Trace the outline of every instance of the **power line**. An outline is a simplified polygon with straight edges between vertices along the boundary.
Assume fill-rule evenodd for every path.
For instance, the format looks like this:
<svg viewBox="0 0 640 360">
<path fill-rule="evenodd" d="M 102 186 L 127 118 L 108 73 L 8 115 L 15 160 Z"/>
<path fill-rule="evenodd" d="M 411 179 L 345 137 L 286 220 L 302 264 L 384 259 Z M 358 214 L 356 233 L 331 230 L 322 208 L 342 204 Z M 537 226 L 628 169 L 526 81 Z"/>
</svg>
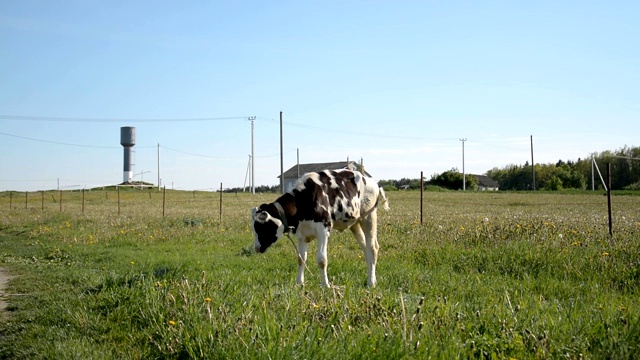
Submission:
<svg viewBox="0 0 640 360">
<path fill-rule="evenodd" d="M 616 158 L 632 160 L 640 160 L 640 158 L 629 157 L 625 156 L 615 156 L 615 155 L 611 157 Z"/>
<path fill-rule="evenodd" d="M 78 144 L 54 141 L 34 138 L 0 132 L 0 135 L 28 140 L 32 141 L 55 144 L 58 145 L 79 147 L 92 148 L 115 149 L 122 148 L 118 146 L 108 146 L 90 145 Z M 244 159 L 244 156 L 237 157 L 227 157 L 207 155 L 190 152 L 171 148 L 162 145 L 162 148 L 172 151 L 188 155 L 207 158 L 220 159 Z M 279 156 L 279 154 L 272 154 L 270 155 L 255 156 L 258 158 L 267 158 L 272 157 Z M 157 146 L 146 146 L 136 145 L 136 149 L 143 148 L 152 148 Z M 289 153 L 296 150 L 292 149 L 285 152 L 285 153 Z"/>
<path fill-rule="evenodd" d="M 367 133 L 363 132 L 351 131 L 340 129 L 338 133 L 346 135 L 352 135 L 368 137 L 373 137 L 393 139 L 408 140 L 458 140 L 455 138 L 434 138 L 413 136 L 391 135 L 387 134 Z M 324 131 L 329 132 L 336 134 L 336 128 L 327 128 L 316 126 L 310 125 L 283 121 L 284 124 L 292 125 L 293 126 Z"/>
<path fill-rule="evenodd" d="M 188 155 L 207 158 L 222 159 L 243 159 L 246 157 L 224 157 L 207 155 L 194 153 L 175 149 L 164 146 L 161 146 L 162 149 L 170 150 L 171 151 Z"/>
<path fill-rule="evenodd" d="M 161 145 L 161 148 L 164 149 L 188 155 L 206 158 L 221 159 L 245 159 L 247 158 L 243 156 L 241 157 L 236 156 L 232 157 L 226 157 L 207 155 L 189 152 L 175 149 L 171 148 Z M 281 154 L 277 153 L 279 154 L 264 155 L 260 156 L 256 156 L 256 158 L 267 158 L 279 156 Z M 293 149 L 289 150 L 284 152 L 285 153 L 290 153 L 296 150 L 297 149 Z"/>
<path fill-rule="evenodd" d="M 22 136 L 0 132 L 0 135 L 23 139 L 27 140 L 54 144 L 68 146 L 82 147 L 91 148 L 106 148 L 110 149 L 117 148 L 119 147 L 111 146 L 86 145 L 81 144 L 77 144 L 61 142 L 33 138 Z"/>
<path fill-rule="evenodd" d="M 352 135 L 370 137 L 389 138 L 393 139 L 412 140 L 458 140 L 455 138 L 437 138 L 427 137 L 409 136 L 369 133 L 340 129 L 339 133 L 346 135 Z M 286 121 L 284 121 L 281 123 L 297 127 L 319 130 L 336 134 L 336 128 L 328 128 L 317 126 Z M 272 118 L 264 117 L 255 117 L 256 120 L 262 120 L 274 123 L 278 123 L 278 121 Z"/>
<path fill-rule="evenodd" d="M 30 116 L 22 115 L 0 115 L 0 119 L 9 120 L 39 121 L 52 122 L 71 122 L 104 123 L 135 122 L 143 123 L 160 122 L 209 122 L 213 121 L 246 120 L 252 117 L 250 116 L 216 117 L 190 118 L 93 118 L 71 117 Z M 414 136 L 393 135 L 387 134 L 360 132 L 341 129 L 340 134 L 356 136 L 393 139 L 406 140 L 428 140 L 446 141 L 459 140 L 456 138 L 441 138 Z M 318 130 L 335 134 L 337 129 L 291 122 L 282 122 L 285 124 L 297 127 Z M 275 119 L 261 116 L 257 116 L 252 119 L 278 123 Z"/>
<path fill-rule="evenodd" d="M 0 119 L 9 120 L 39 121 L 54 122 L 82 122 L 101 123 L 124 122 L 198 122 L 215 121 L 238 120 L 249 118 L 246 116 L 224 117 L 183 118 L 106 118 L 89 118 L 67 117 L 28 116 L 20 115 L 0 115 Z"/>
</svg>

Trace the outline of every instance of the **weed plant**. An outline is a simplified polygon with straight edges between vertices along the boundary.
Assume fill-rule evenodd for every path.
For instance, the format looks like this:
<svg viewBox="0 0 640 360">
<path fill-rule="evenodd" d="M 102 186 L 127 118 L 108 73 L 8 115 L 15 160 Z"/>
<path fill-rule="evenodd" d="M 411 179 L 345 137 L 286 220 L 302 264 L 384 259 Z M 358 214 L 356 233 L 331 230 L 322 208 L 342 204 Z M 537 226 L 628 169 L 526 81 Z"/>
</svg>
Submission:
<svg viewBox="0 0 640 360">
<path fill-rule="evenodd" d="M 276 195 L 225 194 L 221 214 L 218 193 L 169 192 L 163 217 L 161 193 L 144 191 L 121 193 L 119 215 L 115 191 L 86 193 L 83 212 L 79 193 L 64 193 L 62 212 L 47 193 L 45 207 L 35 194 L 31 203 L 9 206 L 6 194 L 0 194 L 0 267 L 15 276 L 7 289 L 8 311 L 0 316 L 0 359 L 227 359 L 232 358 L 299 359 L 503 358 L 524 359 L 569 358 L 636 358 L 640 352 L 640 197 L 614 196 L 614 236 L 608 234 L 606 198 L 598 194 L 565 194 L 425 192 L 423 221 L 421 225 L 419 192 L 389 192 L 391 211 L 380 212 L 379 229 L 380 252 L 377 289 L 366 289 L 366 267 L 361 251 L 349 233 L 333 233 L 329 246 L 329 277 L 337 287 L 321 289 L 317 267 L 310 262 L 305 287 L 294 285 L 297 265 L 294 246 L 284 238 L 265 254 L 251 253 L 250 207 L 274 200 Z"/>
</svg>

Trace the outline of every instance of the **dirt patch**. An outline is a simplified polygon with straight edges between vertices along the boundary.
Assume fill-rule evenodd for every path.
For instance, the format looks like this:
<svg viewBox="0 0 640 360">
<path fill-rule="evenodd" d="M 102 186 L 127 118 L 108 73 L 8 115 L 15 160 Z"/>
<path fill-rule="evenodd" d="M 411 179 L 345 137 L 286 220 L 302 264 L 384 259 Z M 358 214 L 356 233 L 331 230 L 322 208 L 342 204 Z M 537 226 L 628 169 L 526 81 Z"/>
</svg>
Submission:
<svg viewBox="0 0 640 360">
<path fill-rule="evenodd" d="M 8 305 L 6 301 L 7 295 L 5 292 L 8 282 L 12 277 L 1 268 L 0 269 L 0 311 L 4 311 Z"/>
</svg>

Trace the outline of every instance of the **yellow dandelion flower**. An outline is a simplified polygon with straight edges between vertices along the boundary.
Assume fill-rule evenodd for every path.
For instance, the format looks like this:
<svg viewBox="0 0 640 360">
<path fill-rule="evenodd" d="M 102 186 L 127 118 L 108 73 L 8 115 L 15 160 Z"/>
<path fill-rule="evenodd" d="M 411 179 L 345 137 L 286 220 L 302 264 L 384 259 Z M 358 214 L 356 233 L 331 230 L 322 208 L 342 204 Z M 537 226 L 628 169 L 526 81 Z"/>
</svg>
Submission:
<svg viewBox="0 0 640 360">
<path fill-rule="evenodd" d="M 169 325 L 174 326 L 176 325 L 176 321 L 172 320 L 169 320 Z"/>
<path fill-rule="evenodd" d="M 611 255 L 607 252 L 603 252 L 602 255 L 602 256 L 606 256 L 604 257 Z"/>
<path fill-rule="evenodd" d="M 209 297 L 207 297 L 203 300 L 207 303 L 209 303 L 213 300 Z"/>
</svg>

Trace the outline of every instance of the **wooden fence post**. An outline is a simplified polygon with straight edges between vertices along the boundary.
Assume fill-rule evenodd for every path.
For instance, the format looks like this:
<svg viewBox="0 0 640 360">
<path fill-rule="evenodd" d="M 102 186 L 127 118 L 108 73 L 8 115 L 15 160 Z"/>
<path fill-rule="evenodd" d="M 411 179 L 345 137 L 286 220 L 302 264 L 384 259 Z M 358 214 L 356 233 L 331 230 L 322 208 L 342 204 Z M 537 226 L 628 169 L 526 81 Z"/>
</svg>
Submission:
<svg viewBox="0 0 640 360">
<path fill-rule="evenodd" d="M 162 211 L 162 216 L 165 217 L 166 205 L 166 186 L 164 186 L 163 189 L 163 194 Z"/>
<path fill-rule="evenodd" d="M 43 191 L 41 191 L 41 210 L 44 211 L 44 202 L 45 192 Z"/>
<path fill-rule="evenodd" d="M 62 199 L 62 195 L 63 193 L 61 189 L 59 192 L 59 204 L 60 212 L 64 211 L 63 210 Z"/>
<path fill-rule="evenodd" d="M 614 235 L 613 234 L 612 216 L 611 203 L 611 164 L 607 162 L 607 191 L 608 209 L 609 231 L 610 236 Z"/>
<path fill-rule="evenodd" d="M 82 189 L 82 212 L 84 215 L 85 207 L 85 189 Z"/>
<path fill-rule="evenodd" d="M 121 212 L 120 195 L 120 188 L 118 185 L 117 190 L 117 203 L 118 211 L 118 215 L 119 217 Z"/>
<path fill-rule="evenodd" d="M 420 176 L 420 223 L 422 226 L 423 222 L 423 196 L 424 182 L 423 171 L 421 171 Z"/>
<path fill-rule="evenodd" d="M 221 181 L 220 187 L 220 191 L 219 208 L 219 220 L 221 223 L 222 219 L 222 210 L 223 200 L 222 196 L 223 190 L 223 185 Z"/>
<path fill-rule="evenodd" d="M 28 210 L 28 191 L 26 191 L 25 194 L 25 210 Z"/>
</svg>

